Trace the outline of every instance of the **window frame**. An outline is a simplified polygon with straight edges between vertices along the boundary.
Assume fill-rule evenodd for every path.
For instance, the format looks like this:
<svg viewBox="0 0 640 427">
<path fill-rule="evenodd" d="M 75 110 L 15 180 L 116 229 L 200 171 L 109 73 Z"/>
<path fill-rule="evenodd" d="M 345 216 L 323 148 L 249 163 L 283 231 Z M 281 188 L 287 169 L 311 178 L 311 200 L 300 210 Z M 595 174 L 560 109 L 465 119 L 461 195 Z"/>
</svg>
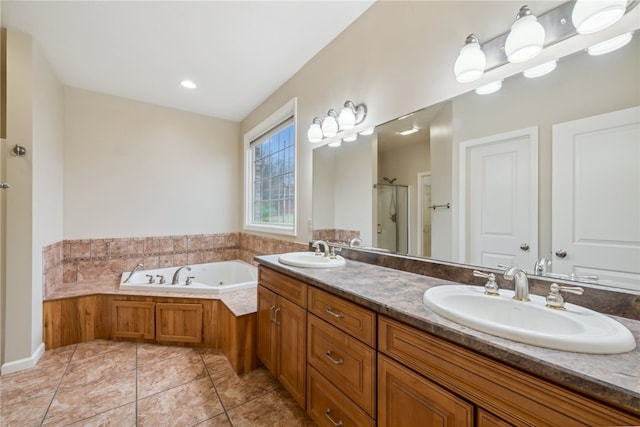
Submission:
<svg viewBox="0 0 640 427">
<path fill-rule="evenodd" d="M 298 186 L 297 153 L 298 149 L 297 132 L 297 98 L 293 98 L 270 116 L 245 134 L 244 139 L 244 209 L 243 230 L 285 235 L 292 236 L 297 236 L 298 196 Z M 274 129 L 292 117 L 293 119 L 294 130 L 293 151 L 294 149 L 293 168 L 294 189 L 293 198 L 293 221 L 291 225 L 269 224 L 254 223 L 254 206 L 253 202 L 254 190 L 254 175 L 251 142 Z"/>
</svg>

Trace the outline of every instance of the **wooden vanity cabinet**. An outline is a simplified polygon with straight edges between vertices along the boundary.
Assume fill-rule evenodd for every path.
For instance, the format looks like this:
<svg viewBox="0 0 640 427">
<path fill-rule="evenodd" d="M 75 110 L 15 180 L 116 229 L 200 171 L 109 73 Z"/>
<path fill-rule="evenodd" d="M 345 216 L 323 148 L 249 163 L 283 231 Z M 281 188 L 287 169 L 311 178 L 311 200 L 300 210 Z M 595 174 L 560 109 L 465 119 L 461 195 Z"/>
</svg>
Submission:
<svg viewBox="0 0 640 427">
<path fill-rule="evenodd" d="M 378 400 L 379 426 L 394 425 L 385 422 L 385 418 L 396 420 L 387 414 L 394 409 L 394 400 L 403 394 L 399 389 L 414 390 L 421 381 L 427 381 L 441 388 L 443 396 L 452 394 L 474 406 L 478 414 L 475 426 L 589 426 L 640 425 L 640 419 L 616 408 L 471 351 L 392 319 L 380 316 L 378 326 L 379 373 Z M 422 406 L 430 403 L 419 399 L 409 400 L 410 393 L 405 393 L 408 411 L 426 411 Z M 386 377 L 390 378 L 396 388 L 389 387 Z"/>
<path fill-rule="evenodd" d="M 274 375 L 301 407 L 306 408 L 306 309 L 307 285 L 290 277 L 260 265 L 259 270 L 257 330 L 257 356 Z"/>
<path fill-rule="evenodd" d="M 155 339 L 155 302 L 141 301 L 126 301 L 114 300 L 112 303 L 112 313 L 113 335 L 116 338 L 123 338 L 146 339 L 152 340 Z"/>
</svg>

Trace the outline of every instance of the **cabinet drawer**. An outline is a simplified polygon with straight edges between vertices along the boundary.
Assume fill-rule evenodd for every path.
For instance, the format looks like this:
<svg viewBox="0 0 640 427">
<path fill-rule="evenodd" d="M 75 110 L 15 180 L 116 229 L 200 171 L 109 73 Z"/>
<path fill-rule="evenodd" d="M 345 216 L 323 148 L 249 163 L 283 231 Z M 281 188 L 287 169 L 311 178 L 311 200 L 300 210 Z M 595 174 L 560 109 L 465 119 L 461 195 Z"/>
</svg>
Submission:
<svg viewBox="0 0 640 427">
<path fill-rule="evenodd" d="M 304 283 L 293 278 L 260 265 L 259 268 L 259 283 L 300 306 L 306 309 L 307 305 L 307 285 Z"/>
<path fill-rule="evenodd" d="M 379 351 L 388 355 L 453 392 L 472 401 L 504 421 L 516 425 L 546 426 L 597 425 L 638 425 L 640 420 L 604 403 L 594 400 L 521 371 L 386 317 L 379 316 L 378 337 Z"/>
<path fill-rule="evenodd" d="M 321 427 L 334 427 L 338 425 L 358 427 L 375 426 L 375 421 L 313 368 L 308 366 L 307 412 L 312 419 Z"/>
<path fill-rule="evenodd" d="M 320 318 L 355 337 L 372 347 L 376 347 L 376 314 L 372 311 L 336 296 L 315 288 L 309 287 L 308 310 Z"/>
<path fill-rule="evenodd" d="M 308 320 L 308 338 L 307 361 L 371 416 L 375 416 L 375 362 L 376 354 L 375 350 L 367 346 L 358 340 L 339 330 L 313 315 L 309 313 Z"/>
</svg>

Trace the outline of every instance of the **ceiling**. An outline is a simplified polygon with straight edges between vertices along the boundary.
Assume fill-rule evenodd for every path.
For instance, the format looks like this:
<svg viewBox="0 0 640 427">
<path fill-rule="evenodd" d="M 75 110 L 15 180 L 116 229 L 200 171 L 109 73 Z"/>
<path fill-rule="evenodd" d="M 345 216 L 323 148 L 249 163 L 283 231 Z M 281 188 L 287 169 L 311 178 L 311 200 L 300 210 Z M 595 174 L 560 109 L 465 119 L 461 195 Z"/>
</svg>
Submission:
<svg viewBox="0 0 640 427">
<path fill-rule="evenodd" d="M 52 66 L 61 82 L 66 85 L 234 121 L 241 121 L 372 5 L 374 0 L 343 1 L 150 1 L 48 1 L 2 0 L 2 25 L 31 34 L 37 46 Z M 199 86 L 195 89 L 185 89 L 178 84 L 184 79 L 190 79 Z"/>
</svg>

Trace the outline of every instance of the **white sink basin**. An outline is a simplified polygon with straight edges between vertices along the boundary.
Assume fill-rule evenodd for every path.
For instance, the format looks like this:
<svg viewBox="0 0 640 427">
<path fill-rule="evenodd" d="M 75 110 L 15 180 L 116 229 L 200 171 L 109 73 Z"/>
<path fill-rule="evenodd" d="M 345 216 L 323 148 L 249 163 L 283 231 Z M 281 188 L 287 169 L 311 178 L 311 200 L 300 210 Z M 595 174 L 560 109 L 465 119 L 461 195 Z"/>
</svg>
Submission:
<svg viewBox="0 0 640 427">
<path fill-rule="evenodd" d="M 585 353 L 602 354 L 611 354 L 622 353 L 633 350 L 636 345 L 633 335 L 625 326 L 610 317 L 576 305 L 565 303 L 566 311 L 556 310 L 545 307 L 545 298 L 535 295 L 530 295 L 531 302 L 521 302 L 513 300 L 513 291 L 500 290 L 500 296 L 489 296 L 484 294 L 484 287 L 459 285 L 433 287 L 424 293 L 423 302 L 427 307 L 443 317 L 460 324 L 486 333 L 520 342 L 553 349 Z"/>
<path fill-rule="evenodd" d="M 334 260 L 323 255 L 317 255 L 312 252 L 292 252 L 290 253 L 286 253 L 279 256 L 279 262 L 292 266 L 310 268 L 331 268 L 345 265 L 346 260 L 338 254 Z"/>
</svg>

